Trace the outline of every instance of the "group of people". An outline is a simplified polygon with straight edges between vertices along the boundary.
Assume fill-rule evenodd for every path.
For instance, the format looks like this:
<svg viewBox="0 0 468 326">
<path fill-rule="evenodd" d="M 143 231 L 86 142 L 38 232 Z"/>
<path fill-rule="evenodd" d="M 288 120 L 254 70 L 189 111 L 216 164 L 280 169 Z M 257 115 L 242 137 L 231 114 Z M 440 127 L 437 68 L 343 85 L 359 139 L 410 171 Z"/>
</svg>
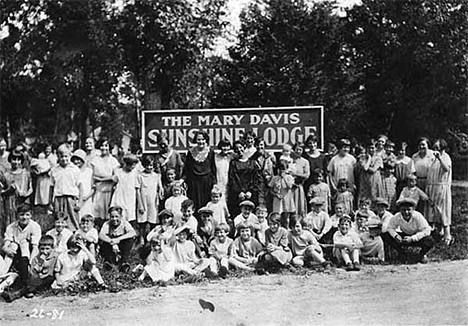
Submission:
<svg viewBox="0 0 468 326">
<path fill-rule="evenodd" d="M 453 241 L 450 231 L 451 219 L 451 160 L 446 152 L 447 144 L 442 138 L 431 144 L 427 138 L 420 138 L 417 152 L 411 157 L 406 156 L 406 143 L 396 145 L 383 134 L 365 146 L 352 146 L 347 138 L 328 144 L 328 153 L 320 152 L 316 136 L 310 136 L 304 143 L 286 144 L 278 155 L 266 150 L 265 141 L 250 131 L 232 144 L 226 138 L 219 141 L 217 153 L 209 145 L 209 136 L 204 130 L 195 133 L 192 146 L 184 157 L 170 146 L 169 140 L 161 134 L 158 142 L 159 151 L 156 155 L 126 154 L 120 160 L 111 155 L 109 139 L 99 139 L 96 150 L 93 138 L 86 140 L 85 150 L 75 149 L 69 144 L 61 144 L 56 151 L 49 144 L 34 159 L 23 144 L 7 153 L 5 140 L 0 138 L 1 228 L 4 235 L 0 260 L 0 291 L 9 302 L 23 295 L 29 297 L 43 287 L 64 288 L 86 277 L 92 277 L 103 290 L 107 287 L 99 268 L 130 273 L 129 257 L 137 251 L 143 264 L 134 268 L 133 272 L 141 271 L 140 279 L 150 278 L 154 282 L 167 282 L 179 274 L 185 274 L 188 280 L 202 274 L 212 277 L 226 277 L 231 269 L 263 272 L 286 267 L 319 266 L 328 270 L 332 261 L 350 271 L 359 270 L 361 261 L 387 261 L 393 248 L 402 262 L 409 260 L 408 247 L 417 247 L 418 261 L 427 262 L 426 254 L 435 244 L 434 234 L 449 246 Z M 39 221 L 33 215 L 39 208 L 48 211 L 48 217 Z"/>
</svg>

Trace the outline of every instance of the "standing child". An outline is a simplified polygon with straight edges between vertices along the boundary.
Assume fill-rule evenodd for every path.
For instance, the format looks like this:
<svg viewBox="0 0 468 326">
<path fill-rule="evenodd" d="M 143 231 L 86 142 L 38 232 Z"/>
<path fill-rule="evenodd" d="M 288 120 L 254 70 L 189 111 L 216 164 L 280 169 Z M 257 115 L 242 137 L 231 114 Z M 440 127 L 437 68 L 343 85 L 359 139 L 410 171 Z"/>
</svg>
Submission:
<svg viewBox="0 0 468 326">
<path fill-rule="evenodd" d="M 83 216 L 80 221 L 80 228 L 77 233 L 82 235 L 86 246 L 93 256 L 96 257 L 96 250 L 98 242 L 99 236 L 98 231 L 94 227 L 94 217 L 89 214 Z"/>
<path fill-rule="evenodd" d="M 174 278 L 175 274 L 174 260 L 171 249 L 167 245 L 165 239 L 155 236 L 150 240 L 151 250 L 149 255 L 146 260 L 146 265 L 143 272 L 139 278 L 140 282 L 144 280 L 146 276 L 149 276 L 153 282 L 160 282 L 164 283 Z"/>
<path fill-rule="evenodd" d="M 182 196 L 186 196 L 186 185 L 182 179 L 178 180 L 177 178 L 176 180 L 176 171 L 173 169 L 168 169 L 166 172 L 165 177 L 163 180 L 164 197 L 163 198 L 162 204 L 164 204 L 167 199 L 173 195 L 172 190 L 172 186 L 176 185 L 180 186 Z"/>
<path fill-rule="evenodd" d="M 264 253 L 260 256 L 259 260 L 265 269 L 270 269 L 279 267 L 283 267 L 291 261 L 292 257 L 291 251 L 289 247 L 288 235 L 288 231 L 284 228 L 280 226 L 280 222 L 281 218 L 279 213 L 271 213 L 268 219 L 269 221 L 269 227 L 265 233 L 265 244 L 266 244 Z"/>
<path fill-rule="evenodd" d="M 158 218 L 161 223 L 157 225 L 147 234 L 147 241 L 149 242 L 152 238 L 157 237 L 165 240 L 167 245 L 170 239 L 174 236 L 175 227 L 174 226 L 173 216 L 174 216 L 172 212 L 164 209 L 158 214 Z"/>
<path fill-rule="evenodd" d="M 354 212 L 354 197 L 352 193 L 349 189 L 348 181 L 344 178 L 343 178 L 339 180 L 338 179 L 337 187 L 337 191 L 334 196 L 333 199 L 334 205 L 341 204 L 344 206 L 344 214 L 346 214 L 350 216 L 352 216 Z"/>
<path fill-rule="evenodd" d="M 211 201 L 207 203 L 206 207 L 212 210 L 213 214 L 212 218 L 215 226 L 221 223 L 226 223 L 229 216 L 229 212 L 228 210 L 226 201 L 222 200 L 223 192 L 218 185 L 214 185 L 211 194 Z"/>
<path fill-rule="evenodd" d="M 50 173 L 52 166 L 50 161 L 46 157 L 45 153 L 39 153 L 38 158 L 31 161 L 31 172 L 36 175 L 35 198 L 34 203 L 35 205 L 48 206 L 50 203 Z M 57 163 L 55 159 L 55 161 L 54 167 Z M 56 156 L 52 154 L 49 156 Z"/>
<path fill-rule="evenodd" d="M 347 218 L 342 218 L 339 222 L 339 231 L 336 232 L 333 237 L 334 249 L 334 256 L 340 263 L 344 262 L 346 266 L 346 271 L 359 271 L 360 269 L 359 257 L 360 251 L 358 250 L 362 247 L 362 243 L 360 237 L 355 232 L 350 232 L 352 224 L 351 220 Z"/>
<path fill-rule="evenodd" d="M 114 192 L 112 197 L 111 206 L 118 206 L 122 207 L 123 211 L 122 215 L 124 219 L 132 224 L 132 227 L 136 228 L 136 210 L 137 206 L 140 214 L 144 213 L 142 202 L 140 188 L 141 190 L 141 179 L 136 169 L 135 168 L 138 162 L 138 160 L 132 153 L 123 157 L 124 167 L 116 170 L 114 177 L 114 181 L 116 184 Z"/>
<path fill-rule="evenodd" d="M 227 237 L 230 230 L 228 225 L 224 223 L 219 223 L 215 228 L 215 238 L 211 241 L 209 249 L 210 263 L 210 267 L 211 271 L 215 274 L 219 274 L 220 277 L 224 278 L 227 276 L 229 269 L 229 259 L 230 251 L 233 240 Z"/>
<path fill-rule="evenodd" d="M 374 212 L 370 209 L 371 205 L 371 200 L 367 198 L 361 198 L 359 201 L 358 205 L 358 209 L 355 213 L 354 216 L 356 216 L 358 212 L 363 212 L 367 214 L 368 214 L 369 219 L 376 219 L 376 216 Z"/>
<path fill-rule="evenodd" d="M 296 207 L 294 200 L 294 195 L 292 189 L 294 185 L 294 177 L 290 173 L 288 168 L 289 164 L 287 160 L 280 160 L 278 166 L 278 175 L 271 178 L 269 185 L 271 192 L 273 196 L 273 204 L 272 211 L 280 213 L 282 217 L 282 223 L 281 223 L 284 228 L 289 228 L 289 219 L 291 214 L 295 213 Z"/>
<path fill-rule="evenodd" d="M 65 288 L 75 281 L 81 280 L 86 274 L 90 274 L 98 283 L 102 287 L 104 287 L 104 282 L 98 269 L 95 265 L 96 261 L 95 257 L 88 250 L 85 245 L 84 240 L 81 235 L 75 234 L 67 242 L 68 251 L 63 253 L 58 256 L 56 265 L 55 266 L 55 280 L 51 287 L 57 289 Z"/>
<path fill-rule="evenodd" d="M 63 212 L 55 212 L 55 228 L 47 232 L 46 235 L 51 236 L 54 240 L 54 246 L 56 253 L 60 254 L 68 250 L 67 245 L 68 240 L 74 233 L 67 228 L 68 222 L 68 215 Z"/>
<path fill-rule="evenodd" d="M 171 190 L 172 192 L 172 196 L 168 198 L 165 202 L 164 207 L 165 205 L 165 209 L 170 210 L 174 215 L 174 220 L 176 224 L 179 224 L 181 221 L 183 213 L 182 212 L 182 203 L 188 199 L 184 194 L 183 196 L 182 187 L 179 183 L 174 183 L 172 186 Z"/>
<path fill-rule="evenodd" d="M 78 213 L 79 218 L 80 218 L 86 215 L 92 214 L 93 210 L 93 198 L 95 190 L 93 183 L 93 176 L 92 178 L 93 171 L 90 167 L 85 164 L 86 160 L 86 154 L 83 150 L 79 149 L 73 153 L 71 159 L 72 163 L 78 167 L 80 171 L 79 174 L 79 182 L 82 186 L 83 196 L 83 203 Z"/>
<path fill-rule="evenodd" d="M 262 206 L 257 206 L 255 215 L 257 216 L 260 227 L 257 231 L 256 233 L 256 237 L 261 244 L 265 246 L 265 232 L 268 228 L 268 221 L 267 216 L 268 218 L 268 212 L 266 207 Z"/>
<path fill-rule="evenodd" d="M 330 262 L 326 261 L 324 258 L 322 249 L 315 237 L 307 230 L 303 230 L 303 220 L 294 215 L 291 219 L 291 230 L 288 237 L 290 247 L 293 255 L 292 264 L 297 267 L 309 266 L 312 263 L 318 263 L 327 269 L 330 267 Z"/>
<path fill-rule="evenodd" d="M 406 177 L 409 175 L 414 174 L 416 170 L 415 171 L 414 163 L 412 159 L 406 155 L 406 150 L 407 146 L 406 142 L 403 142 L 398 145 L 397 150 L 397 155 L 395 159 L 395 176 L 397 181 L 396 190 L 396 196 L 399 198 L 401 192 L 406 184 Z"/>
<path fill-rule="evenodd" d="M 396 188 L 397 180 L 393 174 L 394 172 L 394 166 L 389 163 L 385 163 L 384 165 L 382 179 L 381 197 L 385 198 L 389 204 L 392 211 L 396 210 Z"/>
<path fill-rule="evenodd" d="M 304 219 L 304 225 L 307 225 L 307 229 L 314 235 L 319 242 L 326 244 L 331 242 L 331 238 L 334 236 L 329 232 L 332 226 L 329 216 L 322 208 L 325 202 L 323 198 L 317 197 L 311 199 L 311 204 L 312 210 L 307 215 Z"/>
<path fill-rule="evenodd" d="M 293 159 L 291 155 L 292 153 L 292 149 L 291 145 L 287 144 L 285 144 L 284 146 L 283 144 L 282 154 L 279 159 L 279 161 L 283 160 L 284 161 L 288 164 L 287 165 L 291 164 L 293 161 Z"/>
<path fill-rule="evenodd" d="M 331 203 L 331 196 L 330 189 L 327 183 L 324 182 L 324 174 L 323 169 L 317 168 L 313 170 L 312 179 L 312 183 L 309 188 L 307 195 L 309 202 L 312 198 L 319 197 L 325 199 L 325 203 L 322 208 L 328 214 Z"/>
<path fill-rule="evenodd" d="M 252 233 L 251 225 L 248 223 L 243 222 L 243 223 L 238 224 L 237 229 L 239 235 L 233 242 L 231 249 L 229 261 L 230 265 L 240 269 L 250 271 L 254 271 L 258 261 L 258 255 L 262 252 L 263 248 L 261 244 L 254 238 L 252 237 Z"/>
<path fill-rule="evenodd" d="M 432 203 L 428 195 L 422 190 L 417 186 L 417 177 L 413 174 L 411 174 L 406 177 L 407 182 L 407 186 L 403 188 L 400 194 L 400 196 L 398 200 L 406 198 L 410 198 L 416 202 L 416 207 L 421 199 L 423 201 L 428 201 L 431 205 Z"/>
<path fill-rule="evenodd" d="M 54 190 L 50 192 L 54 196 L 52 201 L 55 212 L 64 212 L 69 216 L 68 225 L 69 229 L 73 231 L 77 230 L 79 227 L 78 212 L 81 209 L 83 201 L 83 187 L 80 181 L 80 171 L 78 167 L 71 163 L 71 152 L 70 147 L 66 144 L 61 144 L 58 149 L 58 156 L 59 164 L 52 169 L 51 174 L 51 184 Z"/>
<path fill-rule="evenodd" d="M 163 191 L 161 179 L 161 175 L 154 172 L 154 157 L 147 155 L 142 157 L 141 163 L 144 169 L 140 172 L 142 205 L 143 213 L 138 212 L 137 220 L 139 229 L 140 241 L 140 245 L 144 245 L 144 241 L 147 236 L 148 228 L 153 229 L 158 222 L 158 213 L 159 199 L 163 197 Z"/>
</svg>

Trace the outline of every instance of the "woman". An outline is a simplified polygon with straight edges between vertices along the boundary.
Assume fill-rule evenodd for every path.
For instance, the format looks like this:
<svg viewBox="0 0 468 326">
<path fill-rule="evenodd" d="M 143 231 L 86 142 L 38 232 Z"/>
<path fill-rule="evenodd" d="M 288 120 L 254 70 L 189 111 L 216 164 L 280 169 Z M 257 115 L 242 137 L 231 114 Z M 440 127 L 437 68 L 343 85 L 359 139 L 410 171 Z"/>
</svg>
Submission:
<svg viewBox="0 0 468 326">
<path fill-rule="evenodd" d="M 433 203 L 434 207 L 427 207 L 428 209 L 425 215 L 430 224 L 435 224 L 443 228 L 443 237 L 445 245 L 450 245 L 453 241 L 450 231 L 452 208 L 452 196 L 451 192 L 452 174 L 452 162 L 450 156 L 446 153 L 447 143 L 444 139 L 439 139 L 434 142 L 433 149 L 434 159 L 432 163 L 428 168 L 426 192 Z"/>
<path fill-rule="evenodd" d="M 195 210 L 205 206 L 210 200 L 210 196 L 213 185 L 216 184 L 216 169 L 214 152 L 209 145 L 209 135 L 204 131 L 198 131 L 194 134 L 193 142 L 197 145 L 188 150 L 187 155 L 185 169 L 185 181 L 187 185 L 187 197 L 191 199 L 195 204 Z"/>
<path fill-rule="evenodd" d="M 376 146 L 372 141 L 368 146 L 366 151 L 361 154 L 359 158 L 357 167 L 359 179 L 359 191 L 358 202 L 362 199 L 370 199 L 373 204 L 376 198 L 381 196 L 382 182 L 380 171 L 383 167 L 383 161 L 382 156 L 376 153 Z"/>
<path fill-rule="evenodd" d="M 302 157 L 304 149 L 304 144 L 299 142 L 293 145 L 293 162 L 290 166 L 291 175 L 295 178 L 295 185 L 293 189 L 293 193 L 296 210 L 297 215 L 305 217 L 307 213 L 307 201 L 303 185 L 305 181 L 309 178 L 310 174 L 310 170 L 309 161 Z"/>
<path fill-rule="evenodd" d="M 395 161 L 395 172 L 394 174 L 397 180 L 396 189 L 396 198 L 399 198 L 400 194 L 402 190 L 406 185 L 407 180 L 406 179 L 408 176 L 415 173 L 414 163 L 411 158 L 406 155 L 406 150 L 407 146 L 406 142 L 400 142 L 397 147 L 397 155 Z"/>
<path fill-rule="evenodd" d="M 318 148 L 318 138 L 314 135 L 310 135 L 306 140 L 304 149 L 303 153 L 303 157 L 309 162 L 309 176 L 304 182 L 303 186 L 306 192 L 309 188 L 313 182 L 311 175 L 312 176 L 314 170 L 319 168 L 323 171 L 327 171 L 327 160 L 325 155 L 321 153 L 321 152 Z"/>
<path fill-rule="evenodd" d="M 0 172 L 4 173 L 11 168 L 11 166 L 8 160 L 9 153 L 7 150 L 7 145 L 6 140 L 2 137 L 0 137 Z"/>
<path fill-rule="evenodd" d="M 271 207 L 271 200 L 269 197 L 268 184 L 274 174 L 276 167 L 276 159 L 274 155 L 266 150 L 266 146 L 264 138 L 258 138 L 256 141 L 255 146 L 257 150 L 254 155 L 250 159 L 255 160 L 260 168 L 261 174 L 261 181 L 259 187 L 259 195 L 258 204 L 267 207 L 269 212 Z"/>
<path fill-rule="evenodd" d="M 232 216 L 236 216 L 240 213 L 239 205 L 240 201 L 249 200 L 258 205 L 258 196 L 261 179 L 261 171 L 256 161 L 250 160 L 245 152 L 246 145 L 243 140 L 238 140 L 233 144 L 235 155 L 232 161 L 231 159 L 229 170 L 228 188 L 229 196 L 228 209 Z"/>
<path fill-rule="evenodd" d="M 251 130 L 245 133 L 243 137 L 246 145 L 245 146 L 245 153 L 246 157 L 250 158 L 254 155 L 257 150 L 257 149 L 255 146 L 255 145 L 257 138 L 256 134 Z"/>
<path fill-rule="evenodd" d="M 222 138 L 219 142 L 217 146 L 220 152 L 215 154 L 216 176 L 217 184 L 219 188 L 222 193 L 222 198 L 226 203 L 228 194 L 227 190 L 228 178 L 229 165 L 232 158 L 231 151 L 231 143 L 226 138 Z"/>
<path fill-rule="evenodd" d="M 429 148 L 430 144 L 429 139 L 425 137 L 421 137 L 418 141 L 418 152 L 413 155 L 412 159 L 414 163 L 415 173 L 417 177 L 417 184 L 420 189 L 426 192 L 427 176 L 430 167 L 435 159 L 433 151 Z"/>
<path fill-rule="evenodd" d="M 93 158 L 90 164 L 93 171 L 93 180 L 95 188 L 95 192 L 93 202 L 94 202 L 93 209 L 96 220 L 96 225 L 101 226 L 104 221 L 108 219 L 108 211 L 110 204 L 112 195 L 112 191 L 115 183 L 113 178 L 115 174 L 115 171 L 120 165 L 116 158 L 110 154 L 110 146 L 109 141 L 105 136 L 98 141 L 97 145 L 100 150 L 100 155 Z"/>
<path fill-rule="evenodd" d="M 86 159 L 85 164 L 87 167 L 91 167 L 91 165 L 90 164 L 94 157 L 99 156 L 100 154 L 99 149 L 98 151 L 95 147 L 95 143 L 93 138 L 90 137 L 86 139 L 85 144 Z"/>
<path fill-rule="evenodd" d="M 338 147 L 339 151 L 337 155 L 333 156 L 328 165 L 327 170 L 329 172 L 329 176 L 331 189 L 333 193 L 337 191 L 338 180 L 342 179 L 346 179 L 352 192 L 354 192 L 355 188 L 354 177 L 354 167 L 356 163 L 356 159 L 350 154 L 349 154 L 351 143 L 348 139 L 341 139 L 338 143 Z"/>
<path fill-rule="evenodd" d="M 382 157 L 386 155 L 385 146 L 387 144 L 388 138 L 386 135 L 381 134 L 377 136 L 377 141 L 375 144 L 376 150 L 375 148 L 375 153 L 378 155 L 382 156 Z"/>
</svg>

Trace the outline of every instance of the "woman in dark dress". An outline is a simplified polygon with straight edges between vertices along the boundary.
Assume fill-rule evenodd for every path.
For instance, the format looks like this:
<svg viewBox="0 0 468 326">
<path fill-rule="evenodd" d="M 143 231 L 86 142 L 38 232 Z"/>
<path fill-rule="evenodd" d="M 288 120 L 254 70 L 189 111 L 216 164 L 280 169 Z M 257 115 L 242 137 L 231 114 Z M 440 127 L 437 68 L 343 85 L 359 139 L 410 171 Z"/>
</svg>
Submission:
<svg viewBox="0 0 468 326">
<path fill-rule="evenodd" d="M 228 190 L 229 194 L 228 199 L 228 208 L 231 215 L 233 218 L 239 214 L 240 210 L 238 206 L 241 201 L 249 200 L 258 205 L 258 199 L 262 175 L 260 167 L 256 161 L 248 158 L 248 153 L 245 152 L 246 146 L 244 140 L 237 140 L 233 145 L 235 156 L 230 162 L 228 182 Z"/>
<path fill-rule="evenodd" d="M 314 175 L 313 171 L 317 168 L 319 168 L 326 173 L 327 169 L 327 160 L 325 156 L 319 151 L 318 147 L 318 138 L 314 135 L 310 135 L 306 140 L 303 155 L 304 158 L 308 160 L 309 164 L 310 171 L 309 178 L 304 181 L 304 189 L 306 194 L 312 182 L 312 176 Z"/>
<path fill-rule="evenodd" d="M 216 168 L 214 151 L 209 146 L 209 135 L 203 131 L 197 131 L 194 136 L 193 142 L 196 143 L 196 146 L 188 150 L 185 165 L 185 179 L 187 186 L 187 197 L 194 201 L 196 210 L 206 205 L 210 200 L 212 187 L 216 182 Z"/>
</svg>

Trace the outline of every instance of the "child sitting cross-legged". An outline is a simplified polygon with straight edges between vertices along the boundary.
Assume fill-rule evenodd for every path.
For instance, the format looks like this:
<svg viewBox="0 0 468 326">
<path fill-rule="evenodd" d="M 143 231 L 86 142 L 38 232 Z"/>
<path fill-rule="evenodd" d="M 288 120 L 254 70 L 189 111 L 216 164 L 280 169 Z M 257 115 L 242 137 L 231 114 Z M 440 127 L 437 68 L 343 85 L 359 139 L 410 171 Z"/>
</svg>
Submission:
<svg viewBox="0 0 468 326">
<path fill-rule="evenodd" d="M 64 212 L 58 212 L 54 213 L 55 223 L 55 228 L 48 231 L 49 232 L 45 233 L 53 238 L 55 242 L 54 247 L 55 247 L 55 251 L 59 254 L 68 250 L 67 245 L 67 241 L 74 233 L 67 228 L 68 222 L 68 214 Z"/>
<path fill-rule="evenodd" d="M 300 219 L 296 214 L 291 219 L 291 229 L 288 236 L 290 249 L 293 255 L 292 264 L 297 267 L 309 266 L 313 263 L 317 263 L 322 265 L 327 270 L 330 266 L 330 262 L 325 260 L 322 249 L 317 240 L 308 230 L 303 229 L 304 221 Z"/>
<path fill-rule="evenodd" d="M 166 239 L 162 237 L 155 235 L 150 239 L 151 251 L 146 260 L 146 265 L 143 272 L 139 278 L 140 281 L 143 281 L 148 275 L 153 282 L 160 282 L 164 283 L 175 277 L 175 273 L 174 258 L 170 247 L 167 246 Z"/>
<path fill-rule="evenodd" d="M 339 220 L 339 230 L 335 232 L 333 237 L 334 249 L 333 253 L 335 258 L 337 259 L 339 263 L 346 263 L 346 271 L 360 271 L 359 264 L 360 247 L 362 247 L 362 243 L 360 238 L 358 234 L 354 232 L 350 232 L 352 224 L 351 219 L 344 217 Z"/>
<path fill-rule="evenodd" d="M 382 238 L 380 237 L 380 233 L 382 225 L 380 221 L 375 219 L 369 219 L 367 212 L 358 211 L 356 218 L 356 231 L 360 238 L 362 243 L 362 247 L 360 249 L 360 255 L 368 262 L 383 262 L 385 258 L 384 244 Z"/>
<path fill-rule="evenodd" d="M 98 269 L 95 265 L 97 260 L 95 258 L 86 247 L 83 237 L 79 234 L 74 234 L 67 242 L 68 251 L 60 254 L 58 257 L 55 267 L 55 280 L 51 288 L 60 289 L 65 288 L 75 281 L 79 281 L 85 276 L 89 274 L 97 281 L 100 286 L 105 287 L 104 282 Z"/>
<path fill-rule="evenodd" d="M 272 212 L 268 218 L 269 228 L 265 232 L 265 249 L 259 260 L 259 266 L 268 270 L 270 270 L 285 266 L 291 261 L 292 257 L 291 251 L 289 247 L 288 232 L 285 228 L 281 227 L 281 215 L 278 213 Z"/>
<path fill-rule="evenodd" d="M 229 263 L 230 265 L 240 269 L 250 271 L 254 271 L 257 263 L 259 254 L 262 252 L 263 248 L 261 244 L 252 236 L 251 224 L 247 222 L 241 222 L 237 227 L 237 232 L 239 235 L 234 241 L 232 245 L 230 254 Z"/>
<path fill-rule="evenodd" d="M 215 238 L 211 241 L 209 249 L 210 263 L 210 268 L 214 275 L 218 274 L 221 278 L 225 278 L 227 276 L 229 269 L 229 256 L 231 247 L 233 240 L 227 237 L 230 230 L 228 224 L 224 223 L 219 223 L 215 228 Z"/>
</svg>

